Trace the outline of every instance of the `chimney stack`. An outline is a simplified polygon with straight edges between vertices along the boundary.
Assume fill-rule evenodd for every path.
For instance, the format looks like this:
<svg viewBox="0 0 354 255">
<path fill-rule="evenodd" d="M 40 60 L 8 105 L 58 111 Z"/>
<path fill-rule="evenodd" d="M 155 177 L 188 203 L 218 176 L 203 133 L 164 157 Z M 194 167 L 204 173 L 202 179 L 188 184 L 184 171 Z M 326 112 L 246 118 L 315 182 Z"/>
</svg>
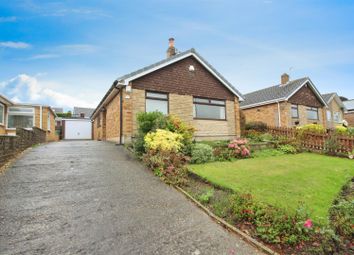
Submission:
<svg viewBox="0 0 354 255">
<path fill-rule="evenodd" d="M 281 75 L 281 86 L 284 85 L 286 85 L 289 81 L 289 75 L 286 73 L 285 73 Z"/>
<path fill-rule="evenodd" d="M 169 46 L 167 50 L 167 58 L 171 57 L 175 55 L 176 55 L 176 48 L 174 47 L 174 43 L 175 39 L 173 38 L 169 38 Z"/>
</svg>

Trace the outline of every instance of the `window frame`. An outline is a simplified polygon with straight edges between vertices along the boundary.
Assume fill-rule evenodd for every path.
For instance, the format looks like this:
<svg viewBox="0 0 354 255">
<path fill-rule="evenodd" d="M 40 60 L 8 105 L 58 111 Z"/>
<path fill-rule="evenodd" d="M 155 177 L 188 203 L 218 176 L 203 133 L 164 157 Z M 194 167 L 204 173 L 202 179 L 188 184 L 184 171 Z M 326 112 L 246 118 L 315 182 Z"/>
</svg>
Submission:
<svg viewBox="0 0 354 255">
<path fill-rule="evenodd" d="M 307 107 L 307 119 L 310 120 L 319 120 L 319 108 L 315 107 Z M 309 118 L 309 114 L 308 116 L 309 111 L 315 112 L 315 110 L 316 108 L 317 118 Z"/>
<path fill-rule="evenodd" d="M 147 90 L 145 92 L 145 112 L 147 112 L 147 100 L 152 100 L 163 101 L 167 102 L 167 112 L 166 114 L 168 115 L 170 111 L 169 102 L 169 93 L 157 91 Z M 148 96 L 148 93 L 153 93 L 157 94 L 166 95 L 166 98 L 161 98 L 150 96 Z"/>
<path fill-rule="evenodd" d="M 221 121 L 227 121 L 227 116 L 226 101 L 227 100 L 223 99 L 207 98 L 205 97 L 193 96 L 193 119 L 196 120 L 204 120 Z M 225 116 L 225 118 L 224 119 L 206 118 L 200 118 L 196 116 L 194 116 L 195 106 L 196 105 L 205 105 L 222 107 L 224 108 Z M 194 100 L 197 99 L 209 100 L 209 103 L 197 102 Z M 211 103 L 212 100 L 223 102 L 223 104 L 219 104 Z"/>
<path fill-rule="evenodd" d="M 291 115 L 292 119 L 299 119 L 300 118 L 299 111 L 299 105 L 295 104 L 291 104 Z M 297 116 L 295 118 L 293 115 L 293 111 L 296 107 Z"/>
<path fill-rule="evenodd" d="M 3 115 L 2 116 L 2 120 L 0 120 L 0 125 L 4 126 L 5 124 L 5 105 L 1 103 L 0 102 L 0 106 L 4 109 L 2 111 Z"/>
<path fill-rule="evenodd" d="M 332 115 L 332 111 L 330 110 L 326 110 L 326 115 L 327 121 L 331 121 L 330 122 L 333 120 Z"/>
<path fill-rule="evenodd" d="M 17 114 L 12 114 L 10 113 L 10 109 L 14 109 L 15 108 L 20 109 L 22 108 L 31 109 L 33 113 L 32 112 L 33 123 L 32 121 L 32 126 L 31 128 L 23 128 L 31 131 L 33 126 L 35 126 L 35 109 L 34 107 L 18 106 L 10 106 L 8 107 L 7 108 L 6 125 L 6 129 L 9 130 L 16 130 L 16 126 L 15 128 L 11 128 L 7 125 L 9 125 L 9 116 L 11 115 L 15 115 Z M 28 113 L 24 113 L 24 114 L 16 115 L 18 116 L 30 116 L 30 114 Z"/>
<path fill-rule="evenodd" d="M 341 124 L 343 117 L 342 119 L 342 115 L 341 112 L 333 112 L 333 121 L 339 124 L 340 122 Z M 338 114 L 338 120 L 336 120 L 336 114 Z"/>
</svg>

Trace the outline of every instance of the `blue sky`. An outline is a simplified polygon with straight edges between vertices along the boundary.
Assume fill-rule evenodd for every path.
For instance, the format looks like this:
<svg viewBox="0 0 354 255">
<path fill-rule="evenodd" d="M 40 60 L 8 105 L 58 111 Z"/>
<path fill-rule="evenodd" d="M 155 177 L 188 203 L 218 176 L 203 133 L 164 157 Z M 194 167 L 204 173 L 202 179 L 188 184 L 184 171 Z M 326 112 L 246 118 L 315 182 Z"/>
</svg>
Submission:
<svg viewBox="0 0 354 255">
<path fill-rule="evenodd" d="M 291 80 L 308 75 L 322 93 L 335 92 L 354 99 L 354 1 L 305 1 L 256 0 L 238 1 L 210 0 L 198 1 L 170 0 L 139 1 L 89 0 L 46 1 L 32 0 L 0 0 L 0 93 L 16 101 L 40 103 L 66 107 L 79 106 L 96 106 L 114 80 L 119 76 L 160 60 L 165 57 L 169 37 L 176 37 L 176 46 L 181 52 L 193 47 L 235 86 L 243 93 L 279 83 L 280 75 L 285 72 L 290 73 Z"/>
</svg>

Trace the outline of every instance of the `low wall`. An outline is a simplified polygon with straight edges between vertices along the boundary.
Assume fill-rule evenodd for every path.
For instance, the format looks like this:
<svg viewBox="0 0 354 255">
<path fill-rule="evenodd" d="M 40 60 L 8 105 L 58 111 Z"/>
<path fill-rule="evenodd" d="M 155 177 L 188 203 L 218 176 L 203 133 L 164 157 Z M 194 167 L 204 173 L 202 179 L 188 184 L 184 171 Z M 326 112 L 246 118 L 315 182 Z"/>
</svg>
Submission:
<svg viewBox="0 0 354 255">
<path fill-rule="evenodd" d="M 16 128 L 16 136 L 4 135 L 0 135 L 0 167 L 2 166 L 10 159 L 18 153 L 36 144 L 43 143 L 46 141 L 46 133 L 44 130 L 34 127 L 33 126 L 33 130 L 28 130 L 20 128 Z"/>
</svg>

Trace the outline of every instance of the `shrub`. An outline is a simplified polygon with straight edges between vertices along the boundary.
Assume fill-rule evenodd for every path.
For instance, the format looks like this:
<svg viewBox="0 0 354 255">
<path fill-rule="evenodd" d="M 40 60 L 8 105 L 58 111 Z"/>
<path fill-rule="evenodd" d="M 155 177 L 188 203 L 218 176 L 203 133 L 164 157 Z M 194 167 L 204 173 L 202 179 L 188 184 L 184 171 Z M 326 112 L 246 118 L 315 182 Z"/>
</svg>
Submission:
<svg viewBox="0 0 354 255">
<path fill-rule="evenodd" d="M 197 143 L 192 147 L 192 151 L 191 162 L 194 163 L 200 164 L 201 163 L 205 163 L 212 160 L 213 158 L 213 151 L 212 147 L 206 144 L 201 143 Z"/>
<path fill-rule="evenodd" d="M 274 140 L 274 138 L 272 134 L 268 133 L 264 133 L 263 135 L 262 133 L 260 137 L 261 141 L 262 141 L 267 142 L 265 141 L 270 141 Z"/>
<path fill-rule="evenodd" d="M 256 121 L 252 122 L 246 123 L 245 128 L 247 130 L 254 130 L 259 132 L 263 132 L 267 131 L 267 124 L 260 121 Z"/>
<path fill-rule="evenodd" d="M 325 144 L 325 152 L 330 155 L 336 155 L 336 151 L 341 147 L 341 145 L 337 138 L 337 137 L 333 135 L 326 139 Z"/>
<path fill-rule="evenodd" d="M 214 189 L 212 188 L 210 189 L 209 189 L 205 192 L 198 196 L 197 198 L 201 203 L 205 204 L 209 203 L 210 199 L 213 197 L 214 193 Z"/>
<path fill-rule="evenodd" d="M 247 139 L 243 139 L 239 138 L 241 139 L 236 139 L 230 142 L 228 146 L 228 147 L 233 153 L 234 157 L 241 158 L 245 158 L 250 156 L 250 150 L 247 144 L 248 144 L 248 140 Z"/>
<path fill-rule="evenodd" d="M 227 147 L 220 147 L 222 146 L 214 148 L 213 155 L 215 160 L 219 161 L 223 161 L 230 160 L 232 159 L 234 155 L 233 156 L 233 151 L 232 151 Z"/>
<path fill-rule="evenodd" d="M 335 132 L 337 135 L 341 135 L 345 136 L 343 135 L 348 135 L 348 129 L 346 127 L 342 126 L 336 126 L 335 128 Z"/>
<path fill-rule="evenodd" d="M 309 124 L 299 127 L 297 127 L 297 130 L 300 134 L 303 133 L 307 132 L 319 134 L 324 134 L 326 132 L 326 128 L 325 130 L 324 126 L 317 124 Z"/>
<path fill-rule="evenodd" d="M 348 135 L 350 136 L 354 136 L 354 127 L 349 127 L 347 130 Z"/>
<path fill-rule="evenodd" d="M 144 154 L 143 159 L 144 163 L 152 170 L 153 170 L 155 174 L 163 179 L 167 183 L 176 185 L 180 185 L 185 183 L 187 175 L 187 165 L 190 159 L 186 156 L 181 153 L 177 152 L 167 151 L 160 151 L 150 150 Z"/>
<path fill-rule="evenodd" d="M 154 131 L 157 129 L 165 128 L 167 124 L 166 121 L 165 116 L 160 112 L 142 112 L 137 114 L 138 133 L 133 142 L 133 146 L 134 150 L 135 153 L 140 156 L 141 155 L 145 152 L 144 139 L 147 133 Z"/>
<path fill-rule="evenodd" d="M 150 150 L 161 151 L 165 151 L 176 152 L 180 151 L 183 145 L 181 141 L 182 141 L 183 138 L 181 134 L 171 132 L 171 131 L 161 129 L 157 129 L 155 132 L 151 132 L 146 135 L 144 139 L 146 149 Z"/>
<path fill-rule="evenodd" d="M 167 118 L 167 123 L 166 127 L 169 131 L 180 134 L 182 137 L 182 141 L 181 141 L 183 145 L 182 151 L 187 155 L 191 155 L 191 151 L 193 143 L 193 136 L 195 131 L 194 127 L 191 126 L 182 121 L 180 118 L 174 115 L 169 115 Z"/>
<path fill-rule="evenodd" d="M 247 138 L 255 142 L 262 142 L 262 133 L 258 131 L 254 130 L 248 130 L 246 133 L 246 138 Z"/>
<path fill-rule="evenodd" d="M 308 218 L 308 214 L 302 206 L 299 207 L 295 214 L 290 215 L 282 209 L 263 204 L 256 202 L 250 194 L 235 194 L 231 201 L 232 210 L 234 221 L 239 222 L 245 222 L 254 225 L 256 233 L 262 239 L 269 243 L 279 243 L 293 245 L 303 241 L 309 240 L 310 236 L 313 231 L 313 222 Z"/>
<path fill-rule="evenodd" d="M 297 153 L 297 149 L 293 146 L 289 144 L 285 144 L 287 145 L 280 145 L 278 148 L 278 150 L 286 154 L 293 154 Z"/>
</svg>

